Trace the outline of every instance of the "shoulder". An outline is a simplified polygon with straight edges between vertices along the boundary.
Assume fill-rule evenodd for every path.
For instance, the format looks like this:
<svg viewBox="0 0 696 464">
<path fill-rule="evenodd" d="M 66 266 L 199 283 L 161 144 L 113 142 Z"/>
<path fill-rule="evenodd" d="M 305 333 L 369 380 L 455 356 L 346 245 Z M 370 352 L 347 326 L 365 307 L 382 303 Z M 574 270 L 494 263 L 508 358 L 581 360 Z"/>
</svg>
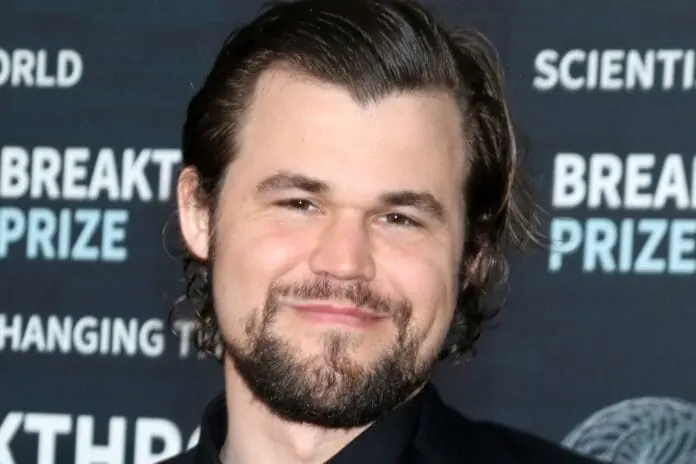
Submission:
<svg viewBox="0 0 696 464">
<path fill-rule="evenodd" d="M 195 458 L 197 447 L 195 447 L 181 454 L 179 454 L 164 460 L 156 462 L 155 464 L 195 464 Z"/>
<path fill-rule="evenodd" d="M 481 434 L 489 439 L 491 444 L 499 444 L 506 452 L 515 457 L 515 462 L 573 464 L 597 464 L 599 462 L 560 445 L 526 432 L 498 424 L 487 422 L 473 422 L 474 426 L 480 430 Z"/>
<path fill-rule="evenodd" d="M 435 458 L 435 462 L 459 462 L 463 457 L 468 457 L 470 462 L 481 463 L 552 464 L 599 464 L 599 461 L 586 457 L 560 445 L 526 432 L 500 424 L 484 421 L 476 421 L 466 417 L 453 408 L 446 405 L 436 393 L 426 404 L 425 420 L 419 433 L 419 440 L 424 451 Z"/>
</svg>

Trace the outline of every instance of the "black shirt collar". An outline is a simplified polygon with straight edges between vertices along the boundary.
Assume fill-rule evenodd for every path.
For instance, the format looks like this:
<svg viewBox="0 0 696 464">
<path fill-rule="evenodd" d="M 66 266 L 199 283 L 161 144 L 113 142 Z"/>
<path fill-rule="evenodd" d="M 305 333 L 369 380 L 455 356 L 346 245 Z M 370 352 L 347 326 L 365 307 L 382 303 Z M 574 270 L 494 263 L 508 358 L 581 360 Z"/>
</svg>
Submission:
<svg viewBox="0 0 696 464">
<path fill-rule="evenodd" d="M 327 464 L 352 464 L 366 462 L 378 462 L 382 464 L 401 464 L 407 462 L 407 458 L 413 453 L 413 447 L 420 423 L 423 404 L 432 386 L 427 386 L 409 401 L 393 411 L 383 419 L 370 426 L 327 462 Z M 200 438 L 195 457 L 195 464 L 220 464 L 219 454 L 225 440 L 227 428 L 227 414 L 224 393 L 217 396 L 207 407 L 202 418 Z"/>
<path fill-rule="evenodd" d="M 195 464 L 220 464 L 219 454 L 223 446 L 227 430 L 227 416 L 225 398 L 224 392 L 214 398 L 207 406 L 203 414 L 201 425 L 201 430 L 195 458 Z"/>
</svg>

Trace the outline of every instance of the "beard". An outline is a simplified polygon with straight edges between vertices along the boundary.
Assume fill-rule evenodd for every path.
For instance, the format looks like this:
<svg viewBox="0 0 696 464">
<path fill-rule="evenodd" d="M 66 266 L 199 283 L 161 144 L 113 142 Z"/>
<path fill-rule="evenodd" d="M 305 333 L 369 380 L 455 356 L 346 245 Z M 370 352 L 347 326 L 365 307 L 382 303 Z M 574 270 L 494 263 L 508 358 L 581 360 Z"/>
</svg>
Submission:
<svg viewBox="0 0 696 464">
<path fill-rule="evenodd" d="M 325 428 L 351 428 L 367 425 L 378 420 L 408 399 L 427 381 L 437 358 L 435 353 L 422 361 L 419 356 L 422 337 L 408 329 L 413 306 L 406 300 L 395 301 L 378 295 L 366 284 L 337 285 L 326 278 L 296 286 L 275 284 L 270 287 L 264 307 L 249 319 L 245 327 L 247 338 L 244 342 L 224 340 L 226 354 L 253 395 L 278 416 L 288 421 L 311 424 Z M 391 317 L 397 329 L 396 342 L 370 364 L 360 364 L 352 360 L 350 354 L 354 336 L 336 331 L 328 331 L 322 335 L 323 350 L 319 355 L 303 357 L 290 342 L 274 333 L 272 329 L 279 307 L 279 298 L 288 296 L 306 299 L 348 301 L 357 307 L 368 308 L 377 314 Z"/>
</svg>

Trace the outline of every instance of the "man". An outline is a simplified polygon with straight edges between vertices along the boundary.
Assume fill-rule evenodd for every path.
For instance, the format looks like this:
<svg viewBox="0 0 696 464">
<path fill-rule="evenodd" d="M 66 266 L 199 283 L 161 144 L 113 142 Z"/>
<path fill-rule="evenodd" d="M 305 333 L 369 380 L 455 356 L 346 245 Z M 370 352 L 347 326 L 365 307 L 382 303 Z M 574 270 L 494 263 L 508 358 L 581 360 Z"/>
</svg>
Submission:
<svg viewBox="0 0 696 464">
<path fill-rule="evenodd" d="M 435 361 L 447 355 L 471 355 L 482 324 L 490 315 L 485 297 L 504 263 L 506 243 L 533 239 L 532 222 L 522 206 L 513 133 L 492 53 L 477 36 L 448 32 L 417 4 L 394 0 L 304 0 L 275 5 L 228 38 L 203 86 L 190 103 L 183 132 L 183 166 L 178 185 L 179 224 L 186 250 L 187 301 L 198 315 L 198 348 L 221 359 L 226 391 L 204 413 L 199 446 L 169 463 L 277 464 L 314 463 L 576 463 L 589 462 L 555 446 L 502 427 L 471 422 L 443 404 L 429 380 Z"/>
</svg>

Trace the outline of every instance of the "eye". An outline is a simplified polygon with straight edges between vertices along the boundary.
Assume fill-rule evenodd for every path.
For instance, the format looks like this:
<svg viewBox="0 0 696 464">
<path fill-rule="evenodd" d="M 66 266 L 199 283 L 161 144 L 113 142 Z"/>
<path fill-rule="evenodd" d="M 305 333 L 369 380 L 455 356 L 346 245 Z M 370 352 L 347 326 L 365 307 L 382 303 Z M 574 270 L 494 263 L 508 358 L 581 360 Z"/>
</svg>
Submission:
<svg viewBox="0 0 696 464">
<path fill-rule="evenodd" d="M 317 208 L 311 201 L 304 199 L 288 199 L 275 202 L 274 204 L 284 208 L 297 210 L 304 211 L 308 211 L 312 208 Z"/>
<path fill-rule="evenodd" d="M 384 220 L 388 223 L 394 225 L 405 227 L 422 227 L 421 223 L 403 214 L 399 213 L 389 213 L 384 216 Z"/>
</svg>

